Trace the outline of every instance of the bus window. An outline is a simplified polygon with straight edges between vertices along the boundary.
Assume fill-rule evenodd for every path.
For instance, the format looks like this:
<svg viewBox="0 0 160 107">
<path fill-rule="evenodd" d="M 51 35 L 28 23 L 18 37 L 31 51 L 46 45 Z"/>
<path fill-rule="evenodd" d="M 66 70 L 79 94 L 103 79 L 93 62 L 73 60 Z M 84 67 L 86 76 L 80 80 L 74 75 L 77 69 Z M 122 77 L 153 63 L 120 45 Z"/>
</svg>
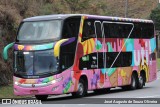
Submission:
<svg viewBox="0 0 160 107">
<path fill-rule="evenodd" d="M 105 23 L 103 24 L 104 30 L 105 38 L 128 38 L 129 35 L 131 31 L 133 26 L 130 24 L 116 23 Z"/>
<path fill-rule="evenodd" d="M 103 35 L 102 35 L 101 22 L 100 21 L 97 21 L 94 23 L 95 25 L 94 24 L 95 28 L 95 33 L 97 37 L 98 38 L 102 38 Z"/>
<path fill-rule="evenodd" d="M 111 66 L 111 68 L 118 67 L 126 67 L 131 66 L 132 60 L 132 52 L 121 52 L 119 55 L 119 52 L 107 52 L 106 55 L 106 68 L 110 68 Z M 117 56 L 118 54 L 118 58 Z"/>
<path fill-rule="evenodd" d="M 131 34 L 130 38 L 141 38 L 141 27 L 138 23 L 134 23 L 134 28 Z"/>
<path fill-rule="evenodd" d="M 131 66 L 132 62 L 132 52 L 121 52 L 121 54 L 119 55 L 121 63 L 120 67 L 121 66 L 122 67 L 126 67 Z"/>
<path fill-rule="evenodd" d="M 148 39 L 154 37 L 154 25 L 150 23 L 134 23 L 134 27 L 135 26 L 131 35 L 131 38 L 141 38 Z"/>
<path fill-rule="evenodd" d="M 141 24 L 142 28 L 142 38 L 152 38 L 154 35 L 154 29 L 153 25 L 144 23 L 145 24 Z"/>
<path fill-rule="evenodd" d="M 104 68 L 104 53 L 102 52 L 98 52 L 98 66 L 99 70 L 100 68 Z"/>
<path fill-rule="evenodd" d="M 120 55 L 119 52 L 108 52 L 104 54 L 106 54 L 106 68 L 122 67 L 126 67 L 131 66 L 132 60 L 132 52 L 121 52 Z M 90 54 L 86 55 L 81 58 L 80 59 L 79 68 L 80 70 L 89 69 L 93 69 L 97 68 L 99 69 L 104 68 L 104 64 L 103 61 L 104 63 L 103 53 L 101 52 L 99 53 L 98 54 L 98 64 L 97 61 L 97 54 L 95 53 Z M 119 54 L 118 58 L 117 56 L 118 54 Z M 117 59 L 115 58 L 117 57 Z"/>
<path fill-rule="evenodd" d="M 114 65 L 112 65 L 115 59 L 118 54 L 118 52 L 107 52 L 106 55 L 106 68 L 115 67 L 115 62 Z"/>
<path fill-rule="evenodd" d="M 83 32 L 82 37 L 82 41 L 84 41 L 91 38 L 96 38 L 94 26 L 94 20 L 86 20 L 84 21 Z"/>
<path fill-rule="evenodd" d="M 131 35 L 132 34 L 129 34 L 133 32 L 132 30 L 133 25 L 129 24 L 127 24 L 125 25 L 124 23 L 122 33 L 123 34 L 122 37 L 127 38 L 129 37 L 130 39 Z M 132 31 L 132 32 L 131 32 L 131 31 Z"/>
<path fill-rule="evenodd" d="M 152 25 L 148 25 L 148 30 L 147 28 L 148 32 L 148 38 L 153 38 L 154 36 L 154 28 L 153 23 Z"/>
<path fill-rule="evenodd" d="M 141 34 L 142 38 L 148 38 L 149 34 L 148 33 L 148 26 L 142 25 L 142 36 Z"/>
<path fill-rule="evenodd" d="M 80 70 L 90 69 L 94 69 L 98 68 L 97 63 L 97 53 L 93 53 L 86 55 L 80 58 L 79 67 Z"/>
<path fill-rule="evenodd" d="M 56 40 L 60 38 L 61 28 L 61 21 L 59 20 L 54 20 L 50 21 L 42 21 L 26 22 L 22 23 L 18 33 L 17 40 L 22 41 L 35 41 L 48 40 L 52 40 L 50 39 Z"/>
<path fill-rule="evenodd" d="M 63 30 L 62 37 L 63 38 L 67 38 L 76 37 L 77 39 L 79 30 L 80 22 L 80 18 L 68 18 L 70 19 L 66 19 L 64 22 Z"/>
</svg>

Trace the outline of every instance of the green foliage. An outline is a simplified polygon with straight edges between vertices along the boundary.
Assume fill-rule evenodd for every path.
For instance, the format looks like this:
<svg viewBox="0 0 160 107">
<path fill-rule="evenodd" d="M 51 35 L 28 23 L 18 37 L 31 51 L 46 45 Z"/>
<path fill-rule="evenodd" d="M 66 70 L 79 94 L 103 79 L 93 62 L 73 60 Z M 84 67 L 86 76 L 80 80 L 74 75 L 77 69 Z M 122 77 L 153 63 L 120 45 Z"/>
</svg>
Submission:
<svg viewBox="0 0 160 107">
<path fill-rule="evenodd" d="M 89 8 L 90 2 L 92 0 L 65 0 L 65 1 L 68 5 L 71 11 L 71 13 L 76 13 L 77 11 L 81 11 L 85 9 Z"/>
<path fill-rule="evenodd" d="M 150 17 L 155 23 L 156 30 L 160 30 L 160 5 L 159 3 L 158 7 L 153 10 L 152 11 L 150 15 Z"/>
<path fill-rule="evenodd" d="M 44 5 L 43 5 L 41 9 L 40 10 L 40 14 L 45 15 L 47 15 L 52 14 L 53 10 L 52 4 L 48 3 Z"/>
<path fill-rule="evenodd" d="M 33 96 L 18 96 L 14 95 L 13 91 L 14 89 L 13 88 L 13 84 L 11 84 L 4 86 L 0 86 L 0 98 L 30 98 Z"/>
<path fill-rule="evenodd" d="M 160 70 L 160 58 L 158 58 L 157 62 L 158 70 Z"/>
</svg>

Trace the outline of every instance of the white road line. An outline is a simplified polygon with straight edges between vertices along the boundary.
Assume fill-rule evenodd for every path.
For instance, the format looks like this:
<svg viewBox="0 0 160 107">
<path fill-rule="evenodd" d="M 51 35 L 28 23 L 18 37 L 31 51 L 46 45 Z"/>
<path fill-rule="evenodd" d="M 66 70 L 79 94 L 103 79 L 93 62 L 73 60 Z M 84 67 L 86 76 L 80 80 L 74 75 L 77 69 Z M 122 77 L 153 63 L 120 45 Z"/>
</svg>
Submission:
<svg viewBox="0 0 160 107">
<path fill-rule="evenodd" d="M 136 98 L 155 98 L 160 97 L 160 95 L 154 95 L 150 96 L 138 97 Z"/>
<path fill-rule="evenodd" d="M 87 104 L 77 104 L 80 106 L 85 106 Z"/>
</svg>

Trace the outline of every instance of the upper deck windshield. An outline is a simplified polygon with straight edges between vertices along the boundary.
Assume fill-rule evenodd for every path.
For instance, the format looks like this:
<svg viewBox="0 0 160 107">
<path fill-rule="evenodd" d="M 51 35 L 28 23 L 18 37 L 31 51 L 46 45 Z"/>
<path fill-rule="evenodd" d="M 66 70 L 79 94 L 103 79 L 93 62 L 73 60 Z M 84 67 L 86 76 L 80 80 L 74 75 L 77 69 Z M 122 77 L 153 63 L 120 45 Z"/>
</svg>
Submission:
<svg viewBox="0 0 160 107">
<path fill-rule="evenodd" d="M 59 37 L 60 39 L 61 27 L 62 26 L 61 23 L 63 21 L 59 20 L 53 20 L 49 21 L 42 21 L 30 22 L 26 22 L 22 23 L 21 27 L 20 28 L 18 33 L 17 40 L 22 41 L 33 41 L 48 40 L 57 40 Z"/>
</svg>

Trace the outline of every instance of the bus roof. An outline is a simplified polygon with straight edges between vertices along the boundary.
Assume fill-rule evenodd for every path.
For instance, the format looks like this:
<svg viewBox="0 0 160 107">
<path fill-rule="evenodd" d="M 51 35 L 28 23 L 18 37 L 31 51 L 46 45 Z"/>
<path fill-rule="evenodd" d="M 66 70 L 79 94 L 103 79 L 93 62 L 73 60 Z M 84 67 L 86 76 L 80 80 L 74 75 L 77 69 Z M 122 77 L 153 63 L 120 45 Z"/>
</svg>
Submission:
<svg viewBox="0 0 160 107">
<path fill-rule="evenodd" d="M 84 16 L 81 14 L 52 14 L 54 15 L 49 15 L 37 16 L 24 19 L 23 21 L 39 21 L 46 20 L 59 19 L 65 19 L 69 17 L 78 16 Z"/>
<path fill-rule="evenodd" d="M 89 19 L 102 19 L 110 21 L 117 21 L 132 22 L 136 22 L 149 23 L 153 23 L 153 21 L 152 20 L 142 19 L 128 18 L 117 17 L 107 16 L 92 15 L 84 14 L 53 14 L 55 15 L 50 15 L 38 16 L 27 18 L 22 21 L 40 21 L 45 20 L 60 19 L 64 19 L 75 16 L 83 16 Z"/>
</svg>

